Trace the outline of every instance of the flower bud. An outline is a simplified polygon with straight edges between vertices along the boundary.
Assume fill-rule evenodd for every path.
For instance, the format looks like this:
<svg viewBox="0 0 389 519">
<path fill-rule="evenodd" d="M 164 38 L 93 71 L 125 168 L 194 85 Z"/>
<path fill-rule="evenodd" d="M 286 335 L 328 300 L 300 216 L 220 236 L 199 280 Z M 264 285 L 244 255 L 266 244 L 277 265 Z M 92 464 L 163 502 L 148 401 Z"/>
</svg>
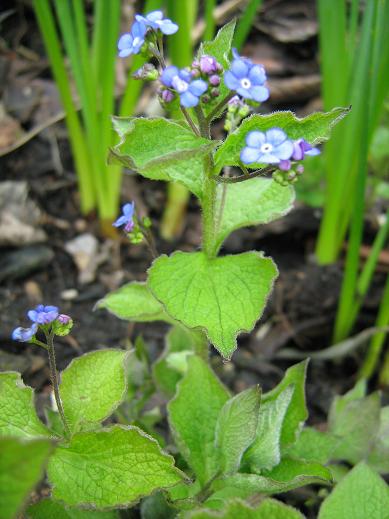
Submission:
<svg viewBox="0 0 389 519">
<path fill-rule="evenodd" d="M 211 75 L 209 79 L 209 83 L 213 86 L 218 86 L 220 83 L 220 77 L 217 75 Z"/>
<path fill-rule="evenodd" d="M 205 104 L 209 103 L 210 99 L 209 95 L 205 94 L 206 95 L 203 95 L 201 99 L 204 104 Z"/>
<path fill-rule="evenodd" d="M 200 61 L 200 69 L 203 74 L 209 75 L 213 74 L 218 71 L 217 67 L 217 63 L 216 59 L 212 56 L 206 56 L 208 55 L 204 56 L 201 56 Z"/>
<path fill-rule="evenodd" d="M 73 321 L 70 316 L 69 316 L 65 314 L 60 314 L 54 322 L 53 320 L 52 326 L 52 330 L 55 335 L 60 336 L 65 336 L 69 334 L 73 326 Z"/>
<path fill-rule="evenodd" d="M 164 89 L 161 93 L 161 98 L 163 102 L 168 103 L 172 102 L 174 99 L 175 95 L 170 90 Z"/>
<path fill-rule="evenodd" d="M 141 80 L 145 80 L 152 81 L 158 79 L 159 75 L 159 73 L 155 66 L 149 63 L 147 63 L 142 67 L 135 71 L 132 76 L 134 79 Z"/>
<path fill-rule="evenodd" d="M 220 90 L 217 88 L 212 88 L 210 91 L 210 93 L 211 97 L 215 97 L 214 98 L 219 96 L 220 94 Z"/>
</svg>

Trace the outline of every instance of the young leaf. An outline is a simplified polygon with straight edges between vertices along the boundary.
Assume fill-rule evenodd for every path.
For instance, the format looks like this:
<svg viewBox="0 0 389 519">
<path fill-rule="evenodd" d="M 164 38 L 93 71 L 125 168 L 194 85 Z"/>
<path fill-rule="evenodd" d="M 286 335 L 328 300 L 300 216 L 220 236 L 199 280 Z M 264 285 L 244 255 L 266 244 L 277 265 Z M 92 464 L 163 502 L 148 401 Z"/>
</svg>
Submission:
<svg viewBox="0 0 389 519">
<path fill-rule="evenodd" d="M 33 389 L 24 385 L 19 373 L 15 372 L 4 372 L 0 374 L 0 435 L 24 438 L 33 438 L 39 436 L 51 436 L 50 432 L 38 418 L 34 405 L 34 397 Z"/>
<path fill-rule="evenodd" d="M 376 441 L 370 454 L 368 460 L 369 465 L 379 472 L 384 474 L 389 473 L 389 406 L 382 408 L 380 414 L 380 424 L 377 436 Z"/>
<path fill-rule="evenodd" d="M 172 368 L 169 362 L 170 357 L 176 353 L 193 352 L 195 349 L 196 332 L 187 330 L 181 326 L 176 326 L 171 328 L 166 336 L 166 343 L 165 348 L 162 354 L 153 366 L 153 377 L 160 390 L 168 396 L 172 397 L 174 395 L 178 381 L 182 378 L 181 374 L 176 370 Z"/>
<path fill-rule="evenodd" d="M 27 513 L 28 519 L 104 519 L 120 519 L 117 511 L 107 511 L 83 510 L 75 508 L 67 507 L 63 504 L 48 498 L 42 500 L 28 508 Z"/>
<path fill-rule="evenodd" d="M 93 351 L 73 360 L 66 369 L 62 372 L 60 388 L 60 393 L 66 418 L 73 433 L 86 425 L 99 423 L 112 414 L 125 397 L 127 386 L 127 380 L 125 364 L 127 352 L 120 350 L 105 350 Z"/>
<path fill-rule="evenodd" d="M 298 458 L 323 464 L 327 464 L 333 457 L 333 453 L 338 441 L 336 437 L 329 433 L 320 431 L 310 427 L 306 427 L 302 431 L 295 444 L 294 444 L 287 450 L 286 454 L 293 458 Z"/>
<path fill-rule="evenodd" d="M 220 412 L 216 425 L 215 442 L 215 448 L 219 455 L 219 468 L 222 474 L 228 474 L 238 471 L 242 456 L 245 451 L 251 444 L 255 437 L 258 422 L 261 394 L 260 388 L 256 386 L 240 393 L 227 401 Z"/>
<path fill-rule="evenodd" d="M 171 318 L 165 313 L 160 302 L 156 300 L 148 288 L 145 283 L 137 282 L 133 282 L 125 285 L 116 290 L 109 293 L 95 304 L 95 309 L 105 309 L 119 318 L 125 320 L 138 322 L 161 321 L 172 322 Z"/>
<path fill-rule="evenodd" d="M 270 471 L 263 472 L 267 477 L 276 481 L 288 483 L 298 477 L 306 478 L 306 484 L 317 482 L 320 483 L 325 483 L 332 482 L 332 473 L 324 466 L 315 462 L 308 462 L 304 460 L 300 460 L 284 457 L 279 465 L 278 465 Z"/>
<path fill-rule="evenodd" d="M 258 177 L 239 183 L 218 185 L 217 196 L 216 215 L 223 208 L 221 221 L 218 225 L 216 238 L 217 246 L 220 247 L 229 234 L 235 230 L 244 227 L 268 223 L 281 217 L 288 213 L 292 209 L 295 196 L 293 186 L 284 187 L 273 180 Z M 237 205 L 237 200 L 241 200 L 245 202 Z"/>
<path fill-rule="evenodd" d="M 325 500 L 320 508 L 319 519 L 387 519 L 389 507 L 389 487 L 381 477 L 364 463 L 360 463 L 351 470 L 339 483 L 332 492 Z"/>
<path fill-rule="evenodd" d="M 111 150 L 112 154 L 121 164 L 136 171 L 147 178 L 155 180 L 163 180 L 179 182 L 186 186 L 191 192 L 201 199 L 202 195 L 202 182 L 203 168 L 202 159 L 217 145 L 219 141 L 212 141 L 197 136 L 189 129 L 178 123 L 162 118 L 147 119 L 143 118 L 129 118 L 125 119 L 114 117 L 114 126 L 121 137 L 121 142 Z"/>
<path fill-rule="evenodd" d="M 245 145 L 245 140 L 247 133 L 254 130 L 265 131 L 271 128 L 276 127 L 283 129 L 290 139 L 296 139 L 303 138 L 312 145 L 316 145 L 328 139 L 333 126 L 341 120 L 349 112 L 349 108 L 334 108 L 332 111 L 324 113 L 318 112 L 301 119 L 297 117 L 290 111 L 281 112 L 277 112 L 267 115 L 259 115 L 255 114 L 243 121 L 239 128 L 229 135 L 222 145 L 218 149 L 215 155 L 215 161 L 216 169 L 219 170 L 224 166 L 228 165 L 235 166 L 239 165 L 241 151 Z M 255 168 L 260 165 L 253 164 L 249 166 Z"/>
<path fill-rule="evenodd" d="M 225 503 L 222 509 L 217 512 L 205 509 L 186 513 L 187 514 L 181 515 L 182 519 L 262 519 L 304 519 L 303 515 L 295 509 L 280 502 L 273 499 L 264 499 L 257 508 L 253 508 L 248 504 L 240 500 L 236 500 Z"/>
<path fill-rule="evenodd" d="M 227 391 L 205 362 L 200 357 L 192 356 L 188 358 L 188 371 L 179 384 L 175 398 L 168 405 L 169 423 L 181 453 L 194 471 L 203 486 L 215 473 L 217 469 L 218 455 L 214 445 L 215 437 L 215 430 L 220 410 L 228 399 L 229 395 Z"/>
<path fill-rule="evenodd" d="M 347 395 L 335 399 L 331 407 L 329 417 L 329 432 L 333 434 L 337 439 L 336 445 L 333 454 L 334 459 L 344 459 L 354 464 L 366 458 L 366 453 L 370 451 L 378 433 L 380 421 L 380 394 L 377 392 L 371 394 L 367 397 L 354 400 Z"/>
<path fill-rule="evenodd" d="M 67 446 L 59 446 L 50 460 L 48 468 L 48 477 L 53 486 L 53 498 L 65 502 L 71 506 L 87 506 L 102 509 L 112 507 L 128 506 L 158 489 L 169 488 L 182 480 L 182 473 L 174 467 L 174 458 L 162 452 L 157 442 L 137 427 L 117 425 L 97 432 L 76 433 Z"/>
<path fill-rule="evenodd" d="M 0 519 L 12 519 L 19 515 L 20 511 L 25 501 L 35 486 L 43 476 L 44 468 L 52 449 L 52 444 L 46 439 L 39 439 L 27 441 L 17 438 L 9 438 L 0 438 Z"/>
<path fill-rule="evenodd" d="M 202 253 L 189 253 L 177 252 L 168 257 L 164 255 L 155 260 L 149 271 L 148 285 L 155 296 L 164 306 L 168 314 L 188 327 L 203 329 L 210 341 L 225 358 L 230 359 L 237 346 L 236 337 L 238 333 L 251 330 L 262 313 L 278 272 L 272 260 L 264 257 L 260 253 L 252 252 L 209 259 Z"/>
<path fill-rule="evenodd" d="M 283 390 L 277 397 L 269 400 L 262 405 L 260 410 L 255 440 L 244 456 L 244 462 L 249 465 L 253 472 L 259 473 L 264 469 L 269 470 L 278 464 L 281 459 L 281 434 L 285 416 L 294 392 L 294 386 L 290 385 Z"/>
</svg>

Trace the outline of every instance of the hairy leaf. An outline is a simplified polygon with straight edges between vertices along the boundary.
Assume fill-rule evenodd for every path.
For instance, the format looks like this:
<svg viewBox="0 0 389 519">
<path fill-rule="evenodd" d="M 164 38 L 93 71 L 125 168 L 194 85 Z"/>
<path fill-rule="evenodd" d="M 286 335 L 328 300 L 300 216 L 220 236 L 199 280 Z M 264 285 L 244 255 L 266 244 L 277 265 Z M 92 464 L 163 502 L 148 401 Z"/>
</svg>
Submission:
<svg viewBox="0 0 389 519">
<path fill-rule="evenodd" d="M 197 476 L 201 484 L 205 483 L 216 473 L 218 460 L 218 453 L 215 449 L 215 431 L 219 413 L 229 396 L 228 392 L 205 362 L 200 357 L 192 356 L 188 358 L 188 371 L 179 384 L 176 396 L 168 405 L 169 422 L 180 451 Z"/>
<path fill-rule="evenodd" d="M 24 385 L 20 374 L 16 372 L 4 372 L 0 374 L 0 435 L 24 438 L 33 438 L 39 436 L 50 436 L 50 432 L 38 418 L 34 405 L 34 397 L 33 389 Z"/>
<path fill-rule="evenodd" d="M 245 140 L 247 133 L 254 130 L 265 131 L 271 128 L 277 127 L 283 129 L 290 139 L 296 139 L 303 138 L 312 145 L 316 145 L 324 141 L 328 140 L 332 127 L 340 121 L 349 112 L 349 108 L 334 108 L 331 112 L 318 112 L 301 119 L 297 117 L 290 111 L 278 112 L 267 115 L 262 115 L 254 114 L 243 121 L 239 128 L 229 135 L 222 145 L 218 149 L 215 155 L 215 163 L 218 171 L 224 166 L 229 165 L 234 166 L 239 165 L 241 149 L 246 145 Z M 250 164 L 250 167 L 255 169 L 261 165 L 258 164 Z"/>
<path fill-rule="evenodd" d="M 50 441 L 46 439 L 39 439 L 27 441 L 17 438 L 9 438 L 0 438 L 0 519 L 12 519 L 17 516 L 30 493 L 43 476 L 45 466 L 52 449 Z"/>
<path fill-rule="evenodd" d="M 267 477 L 276 481 L 288 483 L 296 478 L 302 477 L 307 479 L 307 485 L 311 481 L 312 483 L 317 482 L 327 483 L 332 481 L 332 474 L 327 468 L 319 463 L 302 460 L 292 459 L 294 458 L 283 457 L 281 463 L 271 470 L 264 473 Z"/>
<path fill-rule="evenodd" d="M 219 141 L 212 141 L 197 136 L 188 128 L 179 123 L 162 118 L 147 119 L 143 118 L 118 118 L 113 118 L 114 126 L 121 138 L 121 142 L 111 151 L 114 157 L 123 165 L 138 172 L 147 178 L 155 180 L 162 180 L 178 182 L 184 185 L 197 197 L 202 198 L 203 159 L 217 145 Z"/>
<path fill-rule="evenodd" d="M 141 430 L 135 427 L 114 426 L 98 432 L 75 433 L 68 446 L 59 446 L 48 464 L 48 477 L 53 486 L 53 498 L 65 502 L 71 506 L 88 506 L 102 509 L 112 507 L 127 506 L 158 489 L 170 487 L 182 480 L 182 474 L 174 466 L 174 458 L 162 452 L 157 442 Z"/>
<path fill-rule="evenodd" d="M 138 322 L 161 321 L 171 322 L 172 320 L 166 315 L 160 302 L 156 300 L 148 288 L 145 283 L 137 282 L 133 282 L 125 285 L 116 290 L 109 293 L 102 299 L 98 301 L 95 307 L 97 309 L 105 309 L 119 318 L 125 320 Z"/>
<path fill-rule="evenodd" d="M 230 501 L 224 504 L 223 508 L 217 512 L 205 509 L 186 513 L 180 517 L 184 519 L 264 519 L 304 519 L 303 515 L 295 509 L 280 502 L 273 499 L 265 499 L 258 507 L 254 508 L 242 501 L 238 500 Z"/>
<path fill-rule="evenodd" d="M 380 414 L 380 424 L 375 443 L 368 459 L 369 465 L 376 469 L 379 472 L 385 474 L 389 473 L 389 406 L 382 408 Z"/>
<path fill-rule="evenodd" d="M 177 252 L 170 256 L 162 256 L 155 260 L 149 271 L 148 285 L 155 296 L 164 306 L 168 314 L 188 327 L 202 329 L 212 343 L 225 358 L 230 359 L 237 345 L 236 336 L 243 331 L 251 331 L 256 322 L 260 318 L 278 272 L 271 258 L 264 258 L 260 253 L 252 252 L 210 259 L 204 253 L 189 253 Z"/>
<path fill-rule="evenodd" d="M 293 458 L 303 459 L 307 461 L 312 461 L 324 464 L 328 463 L 333 457 L 333 453 L 337 444 L 338 439 L 330 433 L 320 431 L 310 427 L 306 427 L 302 431 L 295 444 L 290 447 L 287 451 L 287 455 Z"/>
<path fill-rule="evenodd" d="M 295 196 L 293 186 L 284 187 L 273 180 L 258 177 L 243 182 L 230 184 L 218 184 L 217 196 L 216 215 L 222 210 L 222 217 L 217 229 L 216 241 L 219 248 L 231 232 L 242 227 L 268 223 L 281 217 L 288 213 L 292 209 Z"/>
<path fill-rule="evenodd" d="M 62 372 L 60 388 L 60 393 L 66 418 L 72 431 L 76 431 L 89 424 L 99 423 L 111 415 L 125 397 L 127 386 L 126 367 L 125 369 L 126 351 L 110 349 L 94 351 L 73 360 L 66 369 Z"/>
<path fill-rule="evenodd" d="M 364 463 L 360 463 L 351 470 L 339 483 L 322 504 L 319 515 L 319 519 L 388 519 L 389 515 L 389 487 L 381 477 Z"/>
</svg>

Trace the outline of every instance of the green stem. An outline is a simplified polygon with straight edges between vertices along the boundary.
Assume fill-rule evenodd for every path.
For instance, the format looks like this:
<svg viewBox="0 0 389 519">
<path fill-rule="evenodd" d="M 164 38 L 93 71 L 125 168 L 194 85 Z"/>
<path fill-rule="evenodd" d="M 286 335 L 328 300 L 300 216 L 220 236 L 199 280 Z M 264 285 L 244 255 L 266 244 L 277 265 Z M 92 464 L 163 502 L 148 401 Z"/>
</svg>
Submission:
<svg viewBox="0 0 389 519">
<path fill-rule="evenodd" d="M 204 161 L 204 175 L 202 208 L 203 240 L 202 247 L 205 254 L 210 258 L 214 258 L 217 254 L 215 235 L 216 213 L 215 215 L 216 201 L 217 184 L 213 175 L 213 166 L 212 157 L 210 154 Z"/>
<path fill-rule="evenodd" d="M 59 390 L 59 384 L 57 370 L 56 365 L 55 352 L 52 333 L 46 333 L 48 357 L 49 359 L 50 377 L 58 410 L 67 437 L 71 437 L 71 433 L 65 416 L 64 411 L 61 400 Z"/>
<path fill-rule="evenodd" d="M 229 92 L 216 106 L 210 113 L 207 117 L 207 122 L 210 123 L 221 111 L 224 107 L 236 94 L 235 92 Z"/>
<path fill-rule="evenodd" d="M 200 105 L 198 104 L 194 109 L 199 124 L 201 136 L 208 139 L 210 138 L 210 125 L 208 119 L 206 119 L 203 111 Z"/>
<path fill-rule="evenodd" d="M 196 136 L 200 136 L 200 134 L 199 130 L 194 123 L 188 112 L 184 107 L 180 106 L 181 111 L 192 130 L 194 132 Z"/>
</svg>

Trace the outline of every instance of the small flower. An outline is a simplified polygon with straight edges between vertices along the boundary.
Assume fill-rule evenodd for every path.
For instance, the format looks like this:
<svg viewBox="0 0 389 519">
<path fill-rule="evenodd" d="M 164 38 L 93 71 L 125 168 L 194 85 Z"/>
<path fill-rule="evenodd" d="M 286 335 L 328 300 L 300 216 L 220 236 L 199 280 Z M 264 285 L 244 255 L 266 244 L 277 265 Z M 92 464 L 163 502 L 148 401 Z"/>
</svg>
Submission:
<svg viewBox="0 0 389 519">
<path fill-rule="evenodd" d="M 278 128 L 273 128 L 265 132 L 255 131 L 249 132 L 246 136 L 246 142 L 247 146 L 241 151 L 240 157 L 242 162 L 246 164 L 255 163 L 278 164 L 283 160 L 289 160 L 293 152 L 293 145 L 292 141 L 288 140 L 287 136 L 284 131 Z"/>
<path fill-rule="evenodd" d="M 207 83 L 201 79 L 193 79 L 190 71 L 183 69 L 179 70 L 176 66 L 169 66 L 162 72 L 161 81 L 164 85 L 175 90 L 178 94 L 180 98 L 180 104 L 186 108 L 197 106 L 200 97 L 208 88 Z"/>
<path fill-rule="evenodd" d="M 37 323 L 33 323 L 31 327 L 27 328 L 18 327 L 12 331 L 12 339 L 16 341 L 23 342 L 27 342 L 31 340 L 32 338 L 36 333 L 38 328 L 38 324 Z"/>
<path fill-rule="evenodd" d="M 60 323 L 65 325 L 69 323 L 71 321 L 71 317 L 65 314 L 60 314 L 59 316 L 58 314 L 57 321 Z"/>
<path fill-rule="evenodd" d="M 47 306 L 40 304 L 33 310 L 28 311 L 27 315 L 31 321 L 39 325 L 43 325 L 48 324 L 54 321 L 58 316 L 58 308 L 54 306 Z"/>
<path fill-rule="evenodd" d="M 212 56 L 205 55 L 200 58 L 199 66 L 201 73 L 208 75 L 210 75 L 214 74 L 220 70 L 220 66 L 217 61 L 213 56 Z"/>
<path fill-rule="evenodd" d="M 264 67 L 262 65 L 254 64 L 249 59 L 240 57 L 235 48 L 233 52 L 234 59 L 229 70 L 225 72 L 224 78 L 226 86 L 231 90 L 235 90 L 241 97 L 259 102 L 263 102 L 269 98 L 269 90 L 264 86 L 263 86 L 267 78 Z"/>
<path fill-rule="evenodd" d="M 293 142 L 293 150 L 292 159 L 295 160 L 303 160 L 305 155 L 311 156 L 315 156 L 321 153 L 319 149 L 317 148 L 312 147 L 305 139 L 301 138 Z"/>
<path fill-rule="evenodd" d="M 130 32 L 122 35 L 118 41 L 119 58 L 120 57 L 124 58 L 132 54 L 138 54 L 145 41 L 145 37 L 147 30 L 146 26 L 143 22 L 137 21 L 132 25 Z"/>
<path fill-rule="evenodd" d="M 217 75 L 211 75 L 209 79 L 209 83 L 213 86 L 218 86 L 220 83 L 220 77 Z"/>
<path fill-rule="evenodd" d="M 162 34 L 169 35 L 176 33 L 179 27 L 169 19 L 163 19 L 163 12 L 159 10 L 151 12 L 145 16 L 140 15 L 136 15 L 136 20 L 151 28 L 155 30 L 161 30 Z"/>
<path fill-rule="evenodd" d="M 70 316 L 61 313 L 53 323 L 52 327 L 52 331 L 55 335 L 60 336 L 65 336 L 69 334 L 73 326 L 73 321 Z"/>
<path fill-rule="evenodd" d="M 129 231 L 130 233 L 134 226 L 134 221 L 133 221 L 135 206 L 134 202 L 130 203 L 126 203 L 122 208 L 122 213 L 123 213 L 113 224 L 113 226 L 118 227 L 120 227 L 124 225 L 124 231 L 128 233 Z"/>
</svg>

